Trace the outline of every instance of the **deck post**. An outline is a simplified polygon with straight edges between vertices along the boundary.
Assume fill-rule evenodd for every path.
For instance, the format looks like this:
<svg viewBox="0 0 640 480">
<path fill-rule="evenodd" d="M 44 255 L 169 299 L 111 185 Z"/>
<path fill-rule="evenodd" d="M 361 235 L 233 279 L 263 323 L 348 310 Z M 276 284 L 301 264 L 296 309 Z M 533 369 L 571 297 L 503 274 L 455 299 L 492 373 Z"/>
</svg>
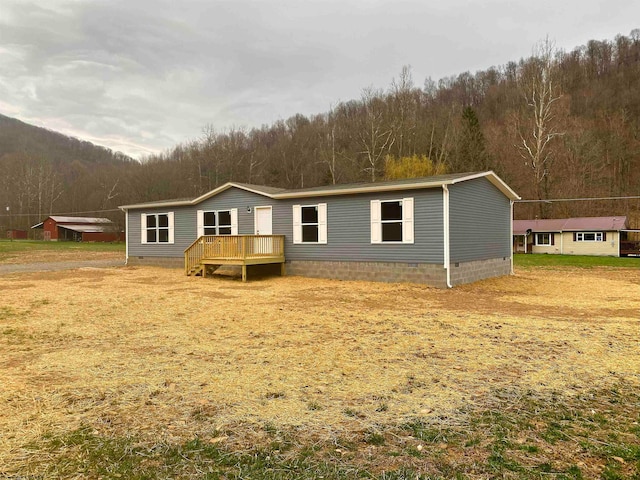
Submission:
<svg viewBox="0 0 640 480">
<path fill-rule="evenodd" d="M 190 276 L 199 273 L 204 277 L 214 272 L 215 267 L 208 272 L 206 268 L 223 265 L 236 265 L 242 267 L 243 281 L 247 282 L 247 266 L 252 265 L 281 263 L 281 275 L 285 275 L 284 254 L 284 235 L 211 235 L 202 236 L 185 250 L 185 273 Z"/>
<path fill-rule="evenodd" d="M 282 264 L 281 262 L 280 274 L 281 276 L 285 276 L 286 274 L 286 269 L 284 261 Z"/>
</svg>

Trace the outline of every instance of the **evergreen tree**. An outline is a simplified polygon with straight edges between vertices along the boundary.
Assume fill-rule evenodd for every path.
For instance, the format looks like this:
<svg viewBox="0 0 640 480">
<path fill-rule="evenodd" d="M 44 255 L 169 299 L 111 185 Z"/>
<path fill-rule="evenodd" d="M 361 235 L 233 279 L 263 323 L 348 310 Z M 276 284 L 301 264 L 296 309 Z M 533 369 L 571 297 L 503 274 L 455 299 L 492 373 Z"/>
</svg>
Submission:
<svg viewBox="0 0 640 480">
<path fill-rule="evenodd" d="M 472 107 L 468 106 L 463 109 L 462 116 L 462 127 L 459 138 L 456 158 L 452 161 L 455 171 L 461 172 L 472 171 L 482 171 L 491 169 L 491 161 L 485 145 L 485 139 L 477 116 L 475 111 Z"/>
</svg>

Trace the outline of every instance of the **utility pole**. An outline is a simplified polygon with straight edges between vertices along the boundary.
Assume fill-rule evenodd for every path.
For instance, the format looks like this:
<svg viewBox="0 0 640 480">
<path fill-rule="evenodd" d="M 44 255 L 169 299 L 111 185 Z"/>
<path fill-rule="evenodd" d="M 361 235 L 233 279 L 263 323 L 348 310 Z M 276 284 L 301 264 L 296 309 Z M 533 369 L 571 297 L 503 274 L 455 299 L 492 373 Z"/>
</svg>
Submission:
<svg viewBox="0 0 640 480">
<path fill-rule="evenodd" d="M 13 234 L 11 224 L 11 215 L 10 206 L 6 206 L 6 210 L 8 214 L 9 218 L 9 232 L 10 240 L 12 243 L 13 239 Z"/>
</svg>

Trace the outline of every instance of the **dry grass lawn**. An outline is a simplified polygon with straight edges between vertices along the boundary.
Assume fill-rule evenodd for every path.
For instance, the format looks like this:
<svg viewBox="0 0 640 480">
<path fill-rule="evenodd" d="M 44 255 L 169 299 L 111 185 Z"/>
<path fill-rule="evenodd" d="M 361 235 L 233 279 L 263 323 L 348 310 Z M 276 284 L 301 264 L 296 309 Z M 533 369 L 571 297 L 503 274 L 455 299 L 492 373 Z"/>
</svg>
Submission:
<svg viewBox="0 0 640 480">
<path fill-rule="evenodd" d="M 124 255 L 122 251 L 103 251 L 97 250 L 93 251 L 89 250 L 84 251 L 80 251 L 69 248 L 68 249 L 54 250 L 35 249 L 28 251 L 23 250 L 5 253 L 4 255 L 0 255 L 0 265 L 26 264 L 41 263 L 92 260 L 124 260 Z"/>
<path fill-rule="evenodd" d="M 135 435 L 142 441 L 178 442 L 197 437 L 243 449 L 260 442 L 266 425 L 300 432 L 309 438 L 327 441 L 418 419 L 455 421 L 469 408 L 492 404 L 495 391 L 555 392 L 568 398 L 592 388 L 621 384 L 640 389 L 640 270 L 627 269 L 535 269 L 446 291 L 417 285 L 335 281 L 290 277 L 261 278 L 245 284 L 230 278 L 188 278 L 179 270 L 148 268 L 95 269 L 0 276 L 0 463 L 8 472 L 23 468 L 35 455 L 29 445 L 45 435 L 68 431 L 85 424 L 105 437 Z"/>
</svg>

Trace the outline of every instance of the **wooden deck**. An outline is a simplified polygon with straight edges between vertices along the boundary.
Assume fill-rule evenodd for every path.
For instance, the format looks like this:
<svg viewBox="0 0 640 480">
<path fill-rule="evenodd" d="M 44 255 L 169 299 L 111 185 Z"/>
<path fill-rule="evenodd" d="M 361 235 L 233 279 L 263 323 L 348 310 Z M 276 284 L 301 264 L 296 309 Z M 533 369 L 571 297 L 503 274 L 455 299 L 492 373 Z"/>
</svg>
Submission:
<svg viewBox="0 0 640 480">
<path fill-rule="evenodd" d="M 242 280 L 247 281 L 247 266 L 263 264 L 281 264 L 281 274 L 284 274 L 284 235 L 206 235 L 200 237 L 185 250 L 185 275 L 201 275 L 205 278 L 208 271 L 223 265 L 236 265 L 242 267 Z"/>
</svg>

